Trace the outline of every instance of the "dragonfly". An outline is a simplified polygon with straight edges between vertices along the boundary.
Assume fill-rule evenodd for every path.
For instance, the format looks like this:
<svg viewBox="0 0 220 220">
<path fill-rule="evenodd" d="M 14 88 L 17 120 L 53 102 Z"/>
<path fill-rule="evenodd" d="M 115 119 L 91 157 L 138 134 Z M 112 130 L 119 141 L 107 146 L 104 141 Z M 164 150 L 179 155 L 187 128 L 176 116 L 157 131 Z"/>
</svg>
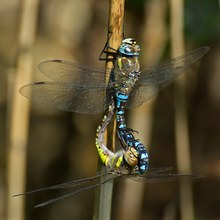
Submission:
<svg viewBox="0 0 220 220">
<path fill-rule="evenodd" d="M 191 51 L 184 55 L 159 65 L 152 67 L 146 68 L 141 71 L 138 57 L 140 53 L 140 47 L 133 38 L 124 38 L 118 49 L 112 51 L 114 64 L 114 68 L 107 70 L 101 70 L 89 68 L 85 66 L 68 61 L 62 60 L 51 60 L 45 61 L 39 64 L 39 70 L 46 76 L 52 80 L 47 82 L 36 82 L 25 85 L 19 90 L 22 95 L 41 105 L 46 105 L 61 110 L 82 113 L 90 113 L 90 114 L 102 112 L 109 108 L 109 113 L 103 117 L 102 125 L 97 129 L 96 144 L 96 148 L 100 158 L 106 167 L 108 172 L 96 176 L 78 180 L 30 191 L 20 195 L 26 195 L 46 190 L 74 187 L 80 186 L 74 192 L 39 204 L 35 207 L 40 207 L 80 193 L 87 190 L 92 189 L 112 180 L 117 179 L 131 178 L 137 181 L 151 182 L 166 181 L 188 176 L 193 177 L 197 177 L 197 175 L 190 175 L 166 173 L 171 168 L 161 168 L 153 169 L 148 167 L 148 155 L 144 146 L 141 142 L 134 137 L 132 129 L 128 129 L 125 122 L 124 109 L 137 107 L 154 96 L 161 90 L 167 86 L 186 69 L 208 52 L 209 47 L 202 47 Z M 119 151 L 113 152 L 109 150 L 103 141 L 104 132 L 112 117 L 116 113 L 117 131 L 122 147 Z M 87 183 L 90 186 L 82 186 Z M 111 79 L 106 82 L 106 78 Z M 100 179 L 105 176 L 105 180 Z M 116 108 L 111 106 L 115 104 Z"/>
<path fill-rule="evenodd" d="M 191 51 L 184 55 L 159 65 L 143 69 L 142 71 L 139 71 L 138 51 L 132 58 L 131 53 L 124 52 L 129 48 L 120 49 L 125 44 L 132 50 L 133 46 L 128 44 L 129 41 L 133 42 L 133 39 L 127 38 L 122 41 L 121 45 L 117 51 L 115 66 L 113 70 L 100 70 L 91 68 L 65 60 L 48 60 L 41 62 L 38 67 L 41 73 L 53 81 L 36 82 L 25 85 L 20 88 L 19 92 L 24 96 L 36 103 L 55 108 L 55 109 L 79 113 L 93 114 L 105 111 L 109 106 L 116 90 L 121 91 L 128 89 L 124 85 L 132 84 L 132 90 L 129 91 L 129 96 L 127 101 L 125 107 L 130 109 L 138 107 L 155 95 L 161 90 L 167 86 L 186 69 L 198 60 L 208 52 L 209 47 L 202 47 Z M 110 81 L 106 82 L 106 78 L 110 78 Z M 139 47 L 136 43 L 135 47 Z"/>
<path fill-rule="evenodd" d="M 34 207 L 37 208 L 45 206 L 62 200 L 71 197 L 73 197 L 83 192 L 94 189 L 110 181 L 117 180 L 123 180 L 128 178 L 135 181 L 139 181 L 147 183 L 158 182 L 163 182 L 172 181 L 181 178 L 198 178 L 201 176 L 194 174 L 183 174 L 167 173 L 173 168 L 169 167 L 153 168 L 149 168 L 146 172 L 141 174 L 137 172 L 138 168 L 136 164 L 136 169 L 132 169 L 134 168 L 125 162 L 124 158 L 128 153 L 129 150 L 127 151 L 123 148 L 114 153 L 105 146 L 104 141 L 104 133 L 115 112 L 112 103 L 109 107 L 108 114 L 103 117 L 102 124 L 98 127 L 97 131 L 96 144 L 97 150 L 102 161 L 105 164 L 106 168 L 105 172 L 96 175 L 91 177 L 80 179 L 70 181 L 63 183 L 42 188 L 15 195 L 13 196 L 25 196 L 33 194 L 40 192 L 52 190 L 67 189 L 71 188 L 74 191 L 68 193 L 35 205 Z"/>
<path fill-rule="evenodd" d="M 144 173 L 148 168 L 148 155 L 144 146 L 141 142 L 137 140 L 127 127 L 125 122 L 124 109 L 138 107 L 155 95 L 161 90 L 167 86 L 186 69 L 208 52 L 209 47 L 202 47 L 191 51 L 186 54 L 159 65 L 152 67 L 146 68 L 140 71 L 140 64 L 138 59 L 140 52 L 140 47 L 134 38 L 124 38 L 118 49 L 113 49 L 111 53 L 113 56 L 114 68 L 109 70 L 99 70 L 86 67 L 69 61 L 59 60 L 51 60 L 45 61 L 39 64 L 39 70 L 46 76 L 52 80 L 48 82 L 37 82 L 28 84 L 24 86 L 19 90 L 22 95 L 40 104 L 48 105 L 57 109 L 74 112 L 83 113 L 98 113 L 106 110 L 112 101 L 113 96 L 116 103 L 116 116 L 118 132 L 118 136 L 124 148 L 131 150 L 132 154 L 129 155 L 133 158 L 136 157 L 138 162 L 139 169 L 139 173 Z M 104 52 L 109 53 L 105 48 Z M 111 80 L 106 81 L 106 77 Z"/>
</svg>

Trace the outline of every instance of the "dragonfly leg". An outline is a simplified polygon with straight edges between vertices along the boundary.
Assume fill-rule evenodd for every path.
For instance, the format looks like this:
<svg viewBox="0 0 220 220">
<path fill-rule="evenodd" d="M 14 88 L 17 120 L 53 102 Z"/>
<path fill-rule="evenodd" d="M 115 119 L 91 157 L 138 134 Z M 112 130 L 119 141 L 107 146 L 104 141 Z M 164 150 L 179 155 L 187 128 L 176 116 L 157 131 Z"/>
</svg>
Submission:
<svg viewBox="0 0 220 220">
<path fill-rule="evenodd" d="M 106 43 L 99 56 L 99 60 L 101 60 L 114 61 L 117 55 L 118 54 L 117 49 L 113 48 L 109 45 L 109 41 L 112 35 L 112 31 L 110 29 L 109 34 L 109 35 Z M 111 55 L 112 57 L 113 58 L 103 57 L 103 54 Z M 113 51 L 109 51 L 109 49 L 111 50 Z"/>
<path fill-rule="evenodd" d="M 140 133 L 138 131 L 131 128 L 127 128 L 126 126 L 125 130 L 126 128 L 126 131 L 133 133 L 138 133 L 136 134 Z"/>
</svg>

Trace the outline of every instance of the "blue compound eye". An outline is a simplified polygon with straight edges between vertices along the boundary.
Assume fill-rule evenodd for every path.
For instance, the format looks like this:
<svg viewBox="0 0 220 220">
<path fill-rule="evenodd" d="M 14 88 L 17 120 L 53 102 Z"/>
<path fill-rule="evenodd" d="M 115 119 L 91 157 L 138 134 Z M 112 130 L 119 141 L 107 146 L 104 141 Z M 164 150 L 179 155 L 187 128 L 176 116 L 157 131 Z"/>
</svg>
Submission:
<svg viewBox="0 0 220 220">
<path fill-rule="evenodd" d="M 129 56 L 133 56 L 136 55 L 136 54 L 133 47 L 127 45 L 123 45 L 123 43 L 119 48 L 119 52 L 122 54 Z"/>
<path fill-rule="evenodd" d="M 132 51 L 130 47 L 125 47 L 124 51 L 126 52 L 124 53 L 131 53 Z"/>
<path fill-rule="evenodd" d="M 136 41 L 132 40 L 134 39 L 127 38 L 129 39 L 124 39 L 118 49 L 118 52 L 122 54 L 122 55 L 129 56 L 138 56 L 140 52 L 140 48 L 139 45 L 136 44 Z"/>
</svg>

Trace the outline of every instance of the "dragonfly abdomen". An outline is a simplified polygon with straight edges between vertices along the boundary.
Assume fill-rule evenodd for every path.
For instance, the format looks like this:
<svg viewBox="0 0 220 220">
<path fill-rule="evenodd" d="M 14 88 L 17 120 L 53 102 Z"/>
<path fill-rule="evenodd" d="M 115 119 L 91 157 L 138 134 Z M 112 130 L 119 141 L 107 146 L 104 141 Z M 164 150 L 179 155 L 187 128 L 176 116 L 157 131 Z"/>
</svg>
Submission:
<svg viewBox="0 0 220 220">
<path fill-rule="evenodd" d="M 118 128 L 121 129 L 126 128 L 126 126 L 124 114 L 125 114 L 124 109 L 126 103 L 129 97 L 129 96 L 124 93 L 120 92 L 116 92 L 116 109 L 117 107 L 116 117 Z"/>
<path fill-rule="evenodd" d="M 134 156 L 138 159 L 137 169 L 138 167 L 138 173 L 145 173 L 147 170 L 149 165 L 149 161 L 148 154 L 144 145 L 138 140 L 129 132 L 127 128 L 123 129 L 119 129 L 119 133 L 118 131 L 120 141 L 124 148 L 129 149 L 135 149 L 131 152 L 134 152 Z"/>
<path fill-rule="evenodd" d="M 108 115 L 105 115 L 103 118 L 101 126 L 99 126 L 97 130 L 96 141 L 96 148 L 99 156 L 101 160 L 106 167 L 111 170 L 116 168 L 120 168 L 123 164 L 123 158 L 124 150 L 120 150 L 114 153 L 109 149 L 106 146 L 104 142 L 104 133 L 106 129 L 114 114 L 114 109 L 113 109 L 110 104 Z"/>
<path fill-rule="evenodd" d="M 136 140 L 135 146 L 136 144 L 136 149 L 138 154 L 139 160 L 139 173 L 143 173 L 146 172 L 149 166 L 149 159 L 148 154 L 145 147 L 141 142 L 137 141 Z"/>
<path fill-rule="evenodd" d="M 115 95 L 116 97 L 116 108 L 117 106 L 116 117 L 118 130 L 119 138 L 121 141 L 121 143 L 125 150 L 126 151 L 133 148 L 133 150 L 129 152 L 133 152 L 133 156 L 132 153 L 130 155 L 137 158 L 138 162 L 138 172 L 141 173 L 145 173 L 148 168 L 149 159 L 148 161 L 148 155 L 144 146 L 141 142 L 135 139 L 133 135 L 129 132 L 128 131 L 125 120 L 125 113 L 124 111 L 125 105 L 129 97 L 130 96 L 125 93 L 117 91 Z M 127 161 L 130 166 L 133 166 L 133 164 L 129 164 L 129 161 Z M 127 160 L 129 157 L 128 155 Z M 134 154 L 138 153 L 137 154 L 137 155 Z"/>
</svg>

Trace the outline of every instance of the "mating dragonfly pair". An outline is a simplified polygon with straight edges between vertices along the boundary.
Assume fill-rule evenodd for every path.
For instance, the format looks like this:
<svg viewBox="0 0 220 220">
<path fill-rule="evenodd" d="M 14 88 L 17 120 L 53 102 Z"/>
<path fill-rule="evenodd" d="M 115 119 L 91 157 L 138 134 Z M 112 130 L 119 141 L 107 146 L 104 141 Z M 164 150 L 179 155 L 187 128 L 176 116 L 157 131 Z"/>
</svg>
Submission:
<svg viewBox="0 0 220 220">
<path fill-rule="evenodd" d="M 170 168 L 160 168 L 154 169 L 148 167 L 148 155 L 144 146 L 139 140 L 135 139 L 132 129 L 127 128 L 125 118 L 125 108 L 133 108 L 137 107 L 157 94 L 160 90 L 164 88 L 187 68 L 208 52 L 209 47 L 202 47 L 191 51 L 184 55 L 157 66 L 151 67 L 140 71 L 140 66 L 138 58 L 140 53 L 140 47 L 133 38 L 124 38 L 118 49 L 110 53 L 113 55 L 114 68 L 110 70 L 100 70 L 90 69 L 84 66 L 62 60 L 53 60 L 45 61 L 39 64 L 39 70 L 53 81 L 47 82 L 37 82 L 23 86 L 20 90 L 21 94 L 35 102 L 53 107 L 60 110 L 82 113 L 97 113 L 107 110 L 101 125 L 97 128 L 96 143 L 97 151 L 101 160 L 107 168 L 106 173 L 91 177 L 72 181 L 27 192 L 19 195 L 25 195 L 47 190 L 74 187 L 80 187 L 73 192 L 36 205 L 36 207 L 43 206 L 99 186 L 109 181 L 116 179 L 131 178 L 138 181 L 151 182 L 172 180 L 182 176 L 186 176 L 195 177 L 195 175 L 188 175 L 165 173 L 166 171 L 170 171 Z M 120 150 L 116 152 L 112 152 L 104 143 L 104 133 L 114 114 L 116 114 L 117 128 L 118 137 L 122 146 Z M 103 51 L 107 53 L 108 42 Z M 106 78 L 110 79 L 106 83 Z M 105 180 L 100 179 L 105 176 Z"/>
</svg>

